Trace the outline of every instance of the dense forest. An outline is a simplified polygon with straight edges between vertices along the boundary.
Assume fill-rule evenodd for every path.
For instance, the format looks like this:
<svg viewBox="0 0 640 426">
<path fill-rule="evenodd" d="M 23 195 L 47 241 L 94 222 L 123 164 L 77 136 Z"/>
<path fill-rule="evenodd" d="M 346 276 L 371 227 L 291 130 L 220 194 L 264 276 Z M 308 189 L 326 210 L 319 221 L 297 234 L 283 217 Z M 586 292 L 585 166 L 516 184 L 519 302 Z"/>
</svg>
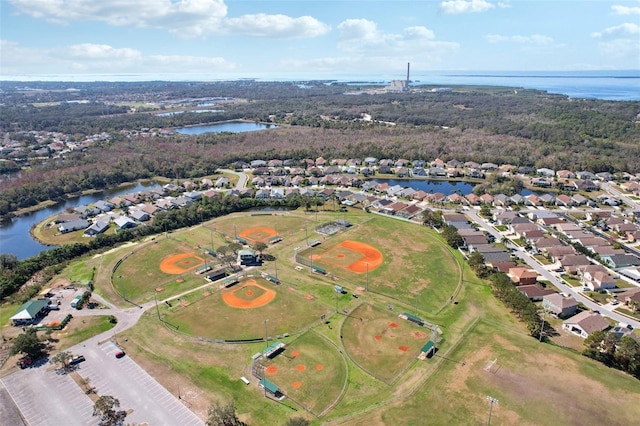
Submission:
<svg viewBox="0 0 640 426">
<path fill-rule="evenodd" d="M 484 162 L 571 170 L 640 172 L 640 103 L 574 99 L 533 90 L 481 87 L 454 87 L 452 92 L 432 92 L 429 86 L 418 86 L 405 93 L 369 93 L 356 86 L 329 82 L 259 82 L 249 80 L 232 82 L 192 83 L 162 82 L 130 83 L 27 83 L 0 82 L 3 110 L 0 116 L 0 130 L 4 138 L 37 148 L 32 131 L 61 132 L 77 142 L 90 135 L 104 132 L 110 135 L 108 140 L 94 144 L 85 152 L 73 152 L 61 157 L 37 161 L 30 158 L 8 158 L 1 165 L 9 173 L 28 161 L 30 167 L 22 170 L 20 177 L 0 182 L 0 215 L 84 189 L 102 189 L 122 182 L 161 175 L 171 178 L 189 178 L 210 174 L 218 167 L 240 160 L 280 158 L 360 158 L 371 156 L 380 158 L 435 159 Z M 237 119 L 279 124 L 279 128 L 260 132 L 188 136 L 177 134 L 141 135 L 136 132 L 144 128 L 168 129 L 179 126 Z M 196 113 L 191 110 L 203 99 L 222 99 L 222 112 Z M 162 116 L 157 114 L 169 108 L 184 110 L 181 114 Z M 360 120 L 365 113 L 372 117 L 372 121 Z"/>
</svg>

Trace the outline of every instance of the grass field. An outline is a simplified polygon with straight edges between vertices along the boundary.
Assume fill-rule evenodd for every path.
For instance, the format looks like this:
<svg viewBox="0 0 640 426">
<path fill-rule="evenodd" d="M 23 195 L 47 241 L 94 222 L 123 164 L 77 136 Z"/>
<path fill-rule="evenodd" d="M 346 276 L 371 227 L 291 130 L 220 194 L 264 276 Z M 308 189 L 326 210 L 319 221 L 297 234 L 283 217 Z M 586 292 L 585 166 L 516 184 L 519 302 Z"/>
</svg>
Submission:
<svg viewBox="0 0 640 426">
<path fill-rule="evenodd" d="M 204 338 L 229 340 L 244 339 L 262 339 L 267 334 L 271 337 L 288 333 L 292 334 L 309 325 L 320 320 L 320 315 L 331 313 L 331 308 L 316 301 L 307 299 L 305 295 L 286 285 L 276 286 L 267 281 L 260 278 L 253 278 L 257 284 L 276 293 L 272 301 L 265 305 L 253 308 L 242 308 L 230 306 L 223 300 L 223 295 L 231 293 L 238 293 L 241 297 L 245 290 L 242 283 L 233 287 L 204 296 L 208 292 L 204 291 L 196 296 L 188 299 L 189 304 L 185 306 L 177 304 L 170 308 L 165 305 L 161 312 L 168 323 L 176 327 L 181 332 Z M 259 292 L 254 289 L 257 297 Z M 265 331 L 265 319 L 267 322 Z"/>
<path fill-rule="evenodd" d="M 447 247 L 422 228 L 414 224 L 378 217 L 374 217 L 364 225 L 354 227 L 325 241 L 318 246 L 298 252 L 300 257 L 313 259 L 313 264 L 323 268 L 347 282 L 363 287 L 367 287 L 371 291 L 397 298 L 412 306 L 416 304 L 416 296 L 419 309 L 432 313 L 448 302 L 458 285 L 460 278 L 460 271 L 456 260 Z M 371 262 L 368 269 L 352 267 L 354 261 L 363 256 L 353 250 L 345 249 L 343 243 L 351 241 L 361 242 L 382 253 L 383 260 L 379 266 Z"/>
<path fill-rule="evenodd" d="M 430 339 L 431 331 L 405 320 L 398 318 L 397 314 L 375 308 L 368 304 L 362 304 L 350 313 L 343 323 L 341 334 L 344 346 L 350 357 L 362 368 L 374 376 L 388 383 L 392 383 L 396 377 L 416 359 L 420 349 Z"/>
<path fill-rule="evenodd" d="M 640 382 L 565 349 L 539 342 L 526 335 L 524 328 L 491 294 L 486 285 L 466 268 L 456 305 L 449 301 L 459 282 L 458 253 L 449 251 L 432 231 L 418 225 L 350 209 L 345 218 L 355 226 L 326 239 L 315 233 L 315 226 L 346 215 L 323 211 L 318 214 L 295 211 L 270 215 L 234 214 L 208 222 L 205 226 L 169 233 L 173 243 L 134 259 L 135 270 L 144 273 L 152 264 L 160 277 L 159 263 L 166 256 L 183 252 L 203 253 L 200 249 L 231 242 L 235 232 L 262 227 L 277 229 L 284 239 L 265 250 L 277 260 L 277 273 L 283 283 L 279 287 L 257 278 L 260 271 L 275 274 L 276 264 L 272 260 L 248 273 L 261 287 L 242 287 L 242 283 L 227 291 L 236 295 L 236 304 L 251 303 L 272 289 L 277 296 L 263 307 L 228 306 L 217 285 L 207 285 L 159 307 L 162 318 L 179 327 L 178 331 L 157 321 L 155 309 L 144 314 L 139 324 L 123 334 L 123 348 L 175 395 L 180 393 L 203 418 L 211 401 L 235 401 L 240 418 L 249 424 L 282 425 L 292 416 L 305 415 L 315 424 L 373 425 L 384 424 L 486 424 L 488 411 L 487 394 L 501 401 L 494 407 L 492 424 L 633 424 L 640 414 Z M 265 348 L 265 342 L 231 345 L 205 339 L 274 338 L 313 325 L 305 334 L 279 338 L 289 346 L 284 354 L 271 361 L 279 370 L 270 378 L 294 399 L 318 412 L 333 403 L 337 385 L 347 383 L 336 405 L 316 420 L 291 400 L 276 402 L 265 398 L 250 372 L 251 356 Z M 417 352 L 430 337 L 430 331 L 396 317 L 403 311 L 413 313 L 417 299 L 419 316 L 438 324 L 444 332 L 437 355 L 425 361 L 414 360 Z M 96 266 L 96 283 L 101 294 L 110 294 L 108 276 L 116 261 L 149 241 L 87 260 L 87 267 L 75 269 L 74 276 L 86 275 L 90 267 Z M 326 253 L 328 276 L 311 273 L 308 267 L 295 270 L 294 254 L 308 239 L 323 239 L 308 255 Z M 380 265 L 358 272 L 348 269 L 362 254 L 341 245 L 345 241 L 361 242 L 378 250 L 384 258 Z M 193 272 L 166 277 L 169 285 L 157 295 L 162 298 L 205 284 L 203 278 Z M 347 378 L 312 376 L 338 358 Z M 145 287 L 138 299 L 152 301 L 156 285 L 141 278 L 126 285 Z M 350 293 L 338 296 L 333 285 L 342 284 Z M 491 373 L 484 370 L 489 360 L 498 359 Z M 357 305 L 380 307 L 368 313 Z M 244 386 L 239 377 L 246 376 L 252 383 Z M 319 320 L 322 313 L 328 314 L 326 323 Z M 355 360 L 341 358 L 340 350 Z M 355 290 L 368 284 L 371 291 Z M 427 333 L 418 339 L 412 331 Z M 393 312 L 386 309 L 386 304 L 394 304 Z M 288 361 L 293 351 L 301 353 Z M 306 384 L 314 389 L 308 396 Z"/>
<path fill-rule="evenodd" d="M 442 353 L 448 360 L 441 360 L 441 369 L 427 381 L 425 387 L 410 398 L 398 401 L 383 412 L 375 411 L 353 422 L 347 421 L 340 423 L 353 425 L 380 422 L 384 424 L 420 424 L 431 425 L 454 424 L 486 424 L 489 407 L 487 395 L 500 401 L 493 408 L 491 423 L 505 425 L 525 424 L 546 425 L 578 425 L 589 424 L 626 425 L 635 423 L 640 413 L 640 384 L 638 380 L 562 348 L 540 343 L 526 335 L 511 331 L 497 331 L 495 326 L 481 321 L 464 337 L 459 346 L 449 353 Z M 490 370 L 485 371 L 489 361 L 498 359 Z"/>
<path fill-rule="evenodd" d="M 345 361 L 339 353 L 337 348 L 324 338 L 313 332 L 307 332 L 287 345 L 285 351 L 274 358 L 266 361 L 262 364 L 265 369 L 267 379 L 271 381 L 281 388 L 284 393 L 298 403 L 303 405 L 316 414 L 320 414 L 339 398 L 347 380 L 347 370 Z"/>
<path fill-rule="evenodd" d="M 153 299 L 156 289 L 163 289 L 158 297 L 165 298 L 194 287 L 205 284 L 204 277 L 195 274 L 196 267 L 214 259 L 206 255 L 200 249 L 190 246 L 183 242 L 164 237 L 142 247 L 138 247 L 123 260 L 113 274 L 113 285 L 119 293 L 124 295 L 129 299 L 139 303 Z M 175 266 L 183 266 L 183 270 L 168 273 L 162 272 L 161 267 L 163 260 L 179 254 L 187 255 L 183 260 L 177 262 Z"/>
</svg>

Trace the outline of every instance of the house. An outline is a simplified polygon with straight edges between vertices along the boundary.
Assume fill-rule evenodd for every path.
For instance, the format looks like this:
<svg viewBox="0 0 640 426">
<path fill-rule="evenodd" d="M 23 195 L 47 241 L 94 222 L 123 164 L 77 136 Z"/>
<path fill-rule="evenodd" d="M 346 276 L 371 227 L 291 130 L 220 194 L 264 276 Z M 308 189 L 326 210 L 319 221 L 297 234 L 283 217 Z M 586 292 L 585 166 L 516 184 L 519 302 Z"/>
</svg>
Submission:
<svg viewBox="0 0 640 426">
<path fill-rule="evenodd" d="M 10 319 L 15 326 L 35 323 L 41 318 L 45 316 L 47 311 L 48 300 L 44 299 L 39 300 L 34 300 L 24 303 L 20 308 Z"/>
<path fill-rule="evenodd" d="M 133 228 L 137 226 L 137 225 L 132 219 L 128 217 L 123 216 L 115 219 L 114 221 L 115 225 L 116 223 L 117 229 L 124 229 Z"/>
<path fill-rule="evenodd" d="M 578 267 L 590 265 L 591 263 L 587 257 L 583 255 L 579 254 L 571 255 L 562 256 L 559 261 L 562 268 L 569 274 L 576 274 L 578 270 Z"/>
<path fill-rule="evenodd" d="M 511 279 L 514 284 L 518 286 L 521 285 L 531 285 L 536 283 L 538 275 L 535 271 L 526 268 L 520 267 L 516 267 L 509 269 L 507 274 Z"/>
<path fill-rule="evenodd" d="M 150 219 L 150 215 L 144 211 L 142 210 L 134 210 L 129 212 L 129 216 L 133 219 L 141 222 L 146 221 Z"/>
<path fill-rule="evenodd" d="M 97 221 L 92 224 L 92 225 L 85 229 L 84 233 L 82 234 L 85 236 L 95 236 L 103 232 L 108 229 L 109 225 L 109 223 L 102 222 L 98 221 Z"/>
<path fill-rule="evenodd" d="M 601 257 L 602 261 L 613 269 L 622 268 L 633 266 L 640 266 L 640 258 L 632 255 L 627 254 L 617 255 L 605 255 Z"/>
<path fill-rule="evenodd" d="M 545 295 L 546 296 L 555 293 L 555 291 L 550 289 L 546 289 L 536 284 L 530 285 L 522 285 L 518 287 L 518 290 L 532 301 L 541 301 Z"/>
<path fill-rule="evenodd" d="M 597 271 L 593 274 L 589 272 L 584 273 L 582 277 L 582 282 L 593 291 L 596 291 L 602 289 L 611 289 L 616 287 L 616 282 L 614 278 L 610 276 L 607 272 Z"/>
<path fill-rule="evenodd" d="M 547 295 L 543 296 L 542 304 L 543 308 L 561 318 L 566 318 L 575 315 L 578 305 L 577 301 L 572 297 L 565 297 L 557 293 Z"/>
<path fill-rule="evenodd" d="M 64 234 L 65 233 L 72 232 L 78 230 L 87 228 L 89 226 L 89 222 L 85 219 L 81 219 L 72 221 L 61 223 L 58 227 L 59 232 Z"/>
<path fill-rule="evenodd" d="M 640 311 L 640 288 L 635 288 L 618 294 L 618 300 L 624 301 L 625 305 L 634 311 Z"/>
<path fill-rule="evenodd" d="M 609 328 L 611 324 L 603 317 L 597 313 L 589 311 L 584 311 L 568 319 L 563 322 L 563 329 L 571 332 L 581 337 L 585 338 L 595 331 L 603 331 Z"/>
</svg>

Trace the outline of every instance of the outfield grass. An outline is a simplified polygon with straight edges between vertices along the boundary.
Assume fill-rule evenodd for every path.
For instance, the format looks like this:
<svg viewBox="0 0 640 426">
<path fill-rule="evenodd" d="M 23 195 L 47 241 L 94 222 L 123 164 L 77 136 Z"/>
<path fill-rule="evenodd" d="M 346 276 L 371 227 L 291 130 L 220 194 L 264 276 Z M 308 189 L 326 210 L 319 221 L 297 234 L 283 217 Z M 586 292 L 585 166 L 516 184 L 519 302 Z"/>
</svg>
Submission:
<svg viewBox="0 0 640 426">
<path fill-rule="evenodd" d="M 361 226 L 357 226 L 324 241 L 321 245 L 300 252 L 301 257 L 320 255 L 345 240 L 359 241 L 371 245 L 383 254 L 383 263 L 378 267 L 369 269 L 368 273 L 357 273 L 323 261 L 322 256 L 313 264 L 325 268 L 330 274 L 335 275 L 350 284 L 362 287 L 368 287 L 369 291 L 378 293 L 399 299 L 405 303 L 413 306 L 417 303 L 419 309 L 433 313 L 447 303 L 457 287 L 460 280 L 460 271 L 456 260 L 446 245 L 429 230 L 411 223 L 375 216 Z"/>
<path fill-rule="evenodd" d="M 293 288 L 286 285 L 276 286 L 263 279 L 254 277 L 255 281 L 260 285 L 276 292 L 275 298 L 268 305 L 248 309 L 244 309 L 228 306 L 222 299 L 222 291 L 216 291 L 208 296 L 204 296 L 206 290 L 189 297 L 189 306 L 183 306 L 179 303 L 174 303 L 172 307 L 162 306 L 161 314 L 168 323 L 175 327 L 181 332 L 194 336 L 213 339 L 263 339 L 266 333 L 271 337 L 287 333 L 292 334 L 313 323 L 319 321 L 322 314 L 331 314 L 331 308 L 314 300 L 307 300 L 304 293 L 300 293 Z M 235 291 L 242 283 L 223 291 L 228 292 Z M 265 320 L 267 324 L 265 331 Z"/>
<path fill-rule="evenodd" d="M 347 368 L 345 360 L 338 352 L 338 348 L 325 339 L 314 332 L 307 332 L 288 344 L 284 352 L 274 358 L 263 363 L 267 372 L 265 376 L 283 390 L 285 394 L 314 413 L 319 414 L 339 399 L 347 379 Z"/>
<path fill-rule="evenodd" d="M 430 338 L 431 331 L 398 317 L 397 313 L 390 313 L 384 310 L 377 309 L 368 304 L 362 304 L 357 309 L 353 310 L 343 323 L 341 334 L 345 349 L 351 358 L 362 368 L 377 378 L 391 384 L 403 370 L 415 361 L 421 347 L 425 345 Z"/>
</svg>

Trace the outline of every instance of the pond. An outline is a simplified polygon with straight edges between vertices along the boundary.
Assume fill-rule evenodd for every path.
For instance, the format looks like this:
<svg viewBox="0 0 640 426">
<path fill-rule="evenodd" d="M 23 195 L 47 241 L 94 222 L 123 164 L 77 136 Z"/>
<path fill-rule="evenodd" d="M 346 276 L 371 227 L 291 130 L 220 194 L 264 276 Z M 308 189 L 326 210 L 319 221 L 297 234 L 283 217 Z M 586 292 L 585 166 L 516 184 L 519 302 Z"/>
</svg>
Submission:
<svg viewBox="0 0 640 426">
<path fill-rule="evenodd" d="M 189 135 L 197 135 L 205 133 L 223 133 L 221 132 L 238 133 L 256 131 L 276 128 L 278 127 L 274 125 L 249 122 L 244 122 L 234 121 L 232 122 L 219 123 L 175 128 L 174 130 L 179 133 Z"/>
</svg>

